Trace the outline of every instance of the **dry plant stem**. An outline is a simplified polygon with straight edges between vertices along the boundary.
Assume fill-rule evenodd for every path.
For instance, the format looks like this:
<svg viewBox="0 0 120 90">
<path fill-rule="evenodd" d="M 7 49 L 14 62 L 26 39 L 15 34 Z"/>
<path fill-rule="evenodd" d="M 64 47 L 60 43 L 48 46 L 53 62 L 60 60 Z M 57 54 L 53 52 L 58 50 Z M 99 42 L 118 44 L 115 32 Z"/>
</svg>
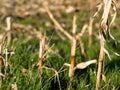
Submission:
<svg viewBox="0 0 120 90">
<path fill-rule="evenodd" d="M 81 50 L 82 55 L 85 57 L 87 56 L 85 51 L 84 44 L 82 40 L 82 36 L 83 36 L 88 26 L 89 25 L 85 24 L 82 29 L 80 33 L 78 33 L 76 37 L 79 41 Z"/>
<path fill-rule="evenodd" d="M 12 24 L 12 18 L 11 17 L 7 17 L 6 20 L 7 26 L 6 31 L 8 32 L 7 35 L 7 39 L 8 37 L 7 41 L 8 45 L 11 41 L 11 36 Z"/>
<path fill-rule="evenodd" d="M 78 39 L 80 44 L 81 52 L 84 57 L 87 57 L 84 46 L 84 44 L 81 38 Z"/>
<path fill-rule="evenodd" d="M 42 75 L 43 70 L 42 72 L 43 66 L 43 56 L 45 44 L 45 39 L 44 35 L 41 41 L 40 39 L 40 43 L 39 56 L 39 64 L 40 72 Z"/>
<path fill-rule="evenodd" d="M 72 34 L 75 35 L 76 34 L 77 24 L 76 25 L 77 16 L 75 14 L 73 17 L 73 25 Z"/>
<path fill-rule="evenodd" d="M 64 30 L 57 20 L 54 18 L 53 14 L 52 14 L 47 6 L 48 5 L 44 5 L 45 8 L 50 18 L 53 22 L 59 29 L 57 30 L 59 30 L 66 36 L 67 36 L 71 41 L 72 37 L 68 32 L 65 31 L 67 30 Z"/>
<path fill-rule="evenodd" d="M 73 18 L 73 26 L 72 33 L 73 35 L 71 45 L 71 56 L 70 61 L 71 63 L 69 71 L 69 77 L 71 78 L 73 76 L 74 66 L 75 68 L 75 63 L 76 59 L 75 61 L 76 51 L 76 44 L 77 42 L 75 34 L 76 34 L 76 27 L 77 29 L 76 19 L 77 19 L 75 15 Z"/>
<path fill-rule="evenodd" d="M 42 75 L 43 70 L 42 72 L 43 62 L 42 56 L 40 59 L 39 57 L 39 62 L 40 72 Z"/>
<path fill-rule="evenodd" d="M 45 8 L 50 18 L 59 29 L 57 30 L 60 30 L 64 35 L 68 37 L 69 40 L 70 38 L 71 42 L 73 38 L 72 37 L 68 32 L 65 31 L 67 30 L 64 30 L 57 20 L 56 20 L 48 8 L 47 5 L 44 5 Z M 89 25 L 85 24 L 82 29 L 80 34 L 79 32 L 75 37 L 77 39 L 81 38 L 83 35 L 88 26 Z M 73 25 L 75 25 L 73 28 L 73 31 L 71 32 L 77 32 L 75 31 L 76 27 L 75 21 L 76 21 L 76 16 L 74 16 Z M 79 43 L 82 44 L 82 45 L 79 46 L 82 46 L 81 49 L 84 57 L 85 56 L 86 56 L 84 48 L 83 48 L 83 43 Z"/>
<path fill-rule="evenodd" d="M 100 22 L 100 27 L 102 28 L 101 31 L 105 39 L 107 35 L 108 34 L 107 29 L 108 31 L 108 22 L 107 24 L 108 20 L 108 16 L 110 11 L 111 3 L 112 5 L 112 0 L 103 0 L 104 6 L 104 10 L 101 21 Z"/>
<path fill-rule="evenodd" d="M 0 56 L 0 73 L 2 73 L 2 63 L 3 61 L 2 56 Z M 2 76 L 0 74 L 0 89 L 2 86 Z"/>
<path fill-rule="evenodd" d="M 102 17 L 103 19 L 104 17 L 104 22 L 107 23 L 108 15 L 110 11 L 111 3 L 112 5 L 112 0 L 103 0 L 104 6 L 104 11 Z"/>
<path fill-rule="evenodd" d="M 70 64 L 69 75 L 70 79 L 73 75 L 74 68 L 75 66 L 75 60 L 76 62 L 75 58 L 76 60 L 75 55 L 75 53 L 73 53 L 74 55 L 71 55 L 70 61 L 71 63 L 70 62 L 71 66 Z M 72 53 L 72 51 L 70 52 Z M 74 43 L 74 45 L 75 45 L 75 44 Z M 75 48 L 74 49 L 75 51 Z M 74 51 L 73 50 L 73 52 L 74 52 Z"/>
<path fill-rule="evenodd" d="M 84 34 L 88 26 L 86 23 L 82 28 L 81 32 L 76 35 L 76 39 L 77 39 L 81 38 Z"/>
<path fill-rule="evenodd" d="M 7 72 L 8 62 L 8 53 L 7 55 L 8 51 L 9 50 L 5 49 L 5 61 L 4 59 L 5 63 L 5 76 Z"/>
<path fill-rule="evenodd" d="M 105 40 L 103 36 L 101 36 L 101 45 L 99 58 L 98 63 L 98 69 L 96 83 L 96 90 L 99 90 L 100 88 L 100 82 L 102 74 L 103 62 L 105 55 L 104 51 L 105 45 Z"/>
<path fill-rule="evenodd" d="M 100 35 L 99 33 L 100 37 L 100 45 L 101 45 L 100 49 L 100 53 L 98 63 L 98 69 L 96 83 L 96 90 L 99 90 L 100 88 L 100 82 L 102 74 L 103 62 L 105 55 L 104 48 L 105 50 L 105 45 L 106 41 L 105 41 L 107 33 L 108 27 L 108 22 L 107 24 L 108 18 L 108 17 L 110 10 L 112 2 L 112 0 L 103 0 L 104 8 L 104 9 L 101 21 L 100 22 L 100 28 L 101 26 L 100 31 Z"/>
<path fill-rule="evenodd" d="M 93 22 L 93 18 L 90 18 L 88 29 L 89 35 L 89 46 L 91 46 L 92 40 L 92 28 Z"/>
<path fill-rule="evenodd" d="M 117 26 L 114 21 L 115 21 L 115 20 L 117 13 L 117 8 L 115 7 L 117 7 L 114 1 L 115 0 L 112 0 L 113 4 L 112 2 L 112 7 L 114 14 L 112 14 L 112 19 L 109 25 L 109 27 L 108 31 L 109 35 L 111 38 L 112 39 L 115 41 L 114 35 L 113 37 L 111 34 L 110 30 L 112 23 L 114 25 L 115 24 Z"/>
</svg>

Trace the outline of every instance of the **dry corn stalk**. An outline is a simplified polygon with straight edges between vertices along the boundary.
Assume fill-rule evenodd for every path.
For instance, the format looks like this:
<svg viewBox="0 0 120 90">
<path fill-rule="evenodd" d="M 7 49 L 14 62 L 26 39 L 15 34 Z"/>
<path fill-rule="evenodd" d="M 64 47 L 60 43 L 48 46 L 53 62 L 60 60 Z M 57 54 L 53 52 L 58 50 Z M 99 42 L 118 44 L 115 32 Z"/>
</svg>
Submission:
<svg viewBox="0 0 120 90">
<path fill-rule="evenodd" d="M 43 57 L 44 59 L 43 55 L 45 46 L 45 37 L 43 35 L 43 37 L 40 41 L 39 54 L 39 64 L 40 72 L 42 75 L 43 70 L 42 72 L 43 66 Z"/>
<path fill-rule="evenodd" d="M 98 62 L 98 69 L 96 83 L 96 90 L 99 90 L 100 88 L 100 81 L 102 77 L 102 75 L 103 69 L 102 71 L 103 65 L 105 63 L 103 63 L 106 51 L 105 47 L 106 43 L 106 39 L 108 34 L 110 34 L 109 29 L 110 31 L 110 27 L 108 25 L 108 18 L 110 11 L 111 6 L 112 8 L 112 4 L 114 8 L 111 9 L 115 10 L 115 7 L 112 1 L 113 0 L 103 0 L 100 5 L 99 8 L 100 11 L 101 6 L 104 5 L 104 9 L 102 17 L 100 21 L 100 35 L 99 33 L 100 39 L 100 52 Z M 110 26 L 113 22 L 115 18 L 116 14 L 115 12 L 115 15 L 112 20 L 110 24 Z M 104 80 L 106 81 L 105 78 Z"/>
<path fill-rule="evenodd" d="M 88 27 L 87 23 L 86 25 L 85 23 L 82 28 L 81 32 L 76 35 L 77 40 L 79 40 L 80 47 L 82 55 L 85 57 L 87 57 L 87 55 L 85 49 L 84 44 L 82 40 L 82 37 Z"/>
<path fill-rule="evenodd" d="M 70 34 L 65 30 L 64 29 L 54 17 L 52 13 L 50 11 L 47 4 L 45 2 L 44 6 L 50 18 L 53 22 L 58 28 L 59 31 L 61 32 L 70 40 L 71 44 L 71 54 L 70 63 L 71 63 L 69 71 L 69 77 L 72 77 L 75 66 L 75 62 L 76 48 L 77 40 L 81 41 L 80 42 L 80 45 L 82 53 L 82 55 L 86 57 L 86 54 L 84 49 L 84 45 L 81 38 L 86 30 L 88 26 L 87 24 L 84 25 L 80 33 L 76 34 L 76 30 L 77 26 L 76 21 L 77 20 L 76 16 L 74 16 L 73 21 L 73 26 L 72 33 L 73 35 Z"/>
<path fill-rule="evenodd" d="M 7 35 L 7 43 L 10 44 L 11 40 L 11 36 L 12 24 L 12 16 L 11 18 L 10 16 L 6 18 L 7 28 L 6 27 Z"/>
<path fill-rule="evenodd" d="M 85 49 L 84 44 L 81 38 L 78 39 L 79 41 L 81 52 L 84 57 L 88 57 L 87 56 Z"/>
<path fill-rule="evenodd" d="M 77 17 L 75 15 L 73 18 L 73 26 L 72 33 L 73 35 L 71 43 L 71 56 L 70 60 L 71 64 L 69 71 L 69 77 L 72 77 L 75 65 L 75 60 L 76 62 L 75 58 L 76 60 L 76 44 L 77 42 L 75 34 L 76 36 L 76 27 L 77 29 L 76 21 Z"/>
<path fill-rule="evenodd" d="M 72 40 L 73 39 L 71 34 L 70 34 L 65 30 L 64 29 L 60 24 L 54 17 L 52 13 L 50 11 L 47 4 L 45 2 L 44 6 L 50 18 L 53 22 L 58 28 L 58 30 L 64 34 L 71 42 Z M 82 43 L 82 39 L 81 39 L 88 26 L 89 25 L 85 24 L 82 29 L 81 32 L 75 35 L 76 39 L 76 40 L 80 40 L 80 45 L 82 53 L 82 55 L 86 57 L 86 54 L 83 42 Z M 75 25 L 75 27 L 76 27 L 76 26 Z"/>
<path fill-rule="evenodd" d="M 0 89 L 2 86 L 2 77 L 6 76 L 2 74 L 2 66 L 4 65 L 6 65 L 6 64 L 6 60 L 3 58 L 3 54 L 7 55 L 6 54 L 5 49 L 6 48 L 5 44 L 6 46 L 5 41 L 6 40 L 2 40 L 4 41 L 0 43 Z M 3 37 L 1 38 L 5 39 Z M 6 68 L 6 66 L 5 66 L 5 70 Z"/>
<path fill-rule="evenodd" d="M 103 62 L 105 55 L 104 51 L 105 45 L 105 40 L 102 34 L 101 39 L 101 45 L 99 57 L 98 62 L 98 69 L 96 83 L 96 90 L 99 90 L 100 86 L 100 81 L 102 73 L 103 63 Z"/>
<path fill-rule="evenodd" d="M 66 30 L 65 31 L 56 19 L 55 19 L 53 15 L 50 11 L 47 4 L 45 2 L 44 6 L 50 18 L 59 29 L 62 33 L 65 33 L 63 34 L 71 40 L 72 38 L 72 37 Z"/>
<path fill-rule="evenodd" d="M 8 64 L 8 55 L 12 56 L 11 55 L 15 53 L 13 52 L 8 52 L 7 50 L 7 46 L 10 42 L 11 41 L 11 37 L 12 23 L 12 18 L 11 17 L 7 17 L 6 20 L 7 25 L 6 32 L 3 33 L 1 42 L 0 43 L 0 89 L 2 86 L 2 77 L 4 77 L 6 76 L 2 74 L 2 66 L 4 65 L 5 66 L 4 68 L 4 72 L 6 75 L 6 72 Z M 4 54 L 5 58 L 3 56 Z"/>
<path fill-rule="evenodd" d="M 88 29 L 89 37 L 89 46 L 91 46 L 92 40 L 92 32 L 93 20 L 95 19 L 91 18 L 90 17 Z"/>
<path fill-rule="evenodd" d="M 43 67 L 45 67 L 43 63 L 43 59 L 44 60 L 46 55 L 49 53 L 55 54 L 57 53 L 50 48 L 52 48 L 54 44 L 50 47 L 49 46 L 48 42 L 47 44 L 46 41 L 47 37 L 44 33 L 44 35 L 39 31 L 40 32 L 35 32 L 39 37 L 38 38 L 40 39 L 39 46 L 39 67 L 41 75 L 42 75 L 43 71 Z"/>
</svg>

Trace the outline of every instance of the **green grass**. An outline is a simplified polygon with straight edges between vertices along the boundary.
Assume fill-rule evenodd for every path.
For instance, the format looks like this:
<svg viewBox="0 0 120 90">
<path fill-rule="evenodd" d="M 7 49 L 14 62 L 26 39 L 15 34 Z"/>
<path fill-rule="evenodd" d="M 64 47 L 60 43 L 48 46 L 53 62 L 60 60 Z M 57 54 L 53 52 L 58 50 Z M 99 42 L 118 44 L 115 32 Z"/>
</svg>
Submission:
<svg viewBox="0 0 120 90">
<path fill-rule="evenodd" d="M 59 87 L 59 84 L 57 80 L 58 79 L 53 76 L 55 74 L 54 71 L 44 69 L 43 74 L 44 75 L 40 76 L 39 68 L 37 64 L 38 64 L 38 59 L 39 41 L 38 39 L 34 37 L 31 39 L 27 41 L 28 35 L 27 37 L 28 33 L 23 35 L 25 36 L 19 37 L 17 41 L 13 41 L 9 47 L 8 48 L 10 51 L 13 47 L 17 48 L 15 49 L 15 53 L 13 56 L 9 57 L 9 64 L 7 68 L 6 69 L 6 75 L 5 72 L 5 68 L 3 65 L 3 74 L 5 74 L 5 78 L 3 78 L 2 88 L 0 89 L 5 90 L 11 90 L 11 85 L 16 83 L 17 85 L 18 90 L 58 90 L 61 88 L 63 90 L 95 90 L 96 77 L 97 71 L 97 65 L 91 65 L 85 69 L 81 70 L 76 70 L 74 74 L 74 76 L 71 82 L 68 76 L 69 67 L 63 67 L 63 72 L 59 73 L 59 76 L 61 87 Z M 58 49 L 58 54 L 48 54 L 49 57 L 45 58 L 44 65 L 57 70 L 57 71 L 62 67 L 64 63 L 69 63 L 70 55 L 70 47 L 71 49 L 70 43 L 67 39 L 65 40 L 61 40 L 58 36 L 54 29 L 55 29 L 54 26 L 50 26 L 52 27 L 50 28 L 45 27 L 45 21 L 50 19 L 42 20 L 34 19 L 27 19 L 23 20 L 17 19 L 16 22 L 21 23 L 25 25 L 29 25 L 30 24 L 45 29 L 46 34 L 49 38 L 48 43 L 50 43 L 50 47 L 53 43 L 54 45 L 53 49 Z M 119 79 L 120 73 L 120 66 L 119 57 L 114 55 L 112 51 L 117 51 L 115 52 L 119 53 L 119 49 L 118 51 L 119 46 L 114 47 L 114 43 L 115 42 L 111 41 L 106 42 L 108 43 L 106 47 L 107 49 L 110 53 L 112 59 L 110 62 L 107 57 L 105 58 L 104 73 L 107 78 L 108 83 L 107 81 L 106 85 L 102 80 L 101 85 L 101 90 L 111 90 L 115 86 L 115 90 L 119 90 L 120 88 L 120 77 Z M 85 59 L 81 54 L 79 44 L 77 45 L 76 62 L 78 63 L 84 61 L 86 61 L 92 59 L 98 59 L 100 46 L 99 41 L 93 35 L 93 41 L 91 47 L 88 47 L 88 45 L 87 32 L 86 35 L 82 38 L 85 45 L 85 48 L 88 56 Z M 89 18 L 89 16 L 81 13 L 75 13 L 79 15 L 78 20 L 78 32 L 80 31 L 83 24 L 88 22 Z M 59 17 L 60 22 L 64 22 L 66 19 L 67 28 L 66 28 L 70 33 L 72 22 L 72 18 L 73 14 L 64 14 L 61 20 Z M 114 30 L 112 31 L 118 40 L 120 39 L 120 35 L 118 33 L 120 33 L 119 29 L 117 27 L 116 29 L 117 33 L 115 33 Z M 84 23 L 80 22 L 84 21 Z M 25 72 L 22 70 L 26 70 Z"/>
</svg>

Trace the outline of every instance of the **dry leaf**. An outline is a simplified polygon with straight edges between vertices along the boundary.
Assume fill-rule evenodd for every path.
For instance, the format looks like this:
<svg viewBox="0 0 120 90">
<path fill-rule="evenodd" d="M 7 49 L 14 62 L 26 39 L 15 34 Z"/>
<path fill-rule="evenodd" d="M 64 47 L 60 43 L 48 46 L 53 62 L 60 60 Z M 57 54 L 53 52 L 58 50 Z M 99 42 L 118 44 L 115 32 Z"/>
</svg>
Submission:
<svg viewBox="0 0 120 90">
<path fill-rule="evenodd" d="M 89 61 L 80 63 L 76 65 L 76 68 L 79 69 L 84 69 L 91 64 L 97 63 L 97 60 L 91 60 Z"/>
</svg>

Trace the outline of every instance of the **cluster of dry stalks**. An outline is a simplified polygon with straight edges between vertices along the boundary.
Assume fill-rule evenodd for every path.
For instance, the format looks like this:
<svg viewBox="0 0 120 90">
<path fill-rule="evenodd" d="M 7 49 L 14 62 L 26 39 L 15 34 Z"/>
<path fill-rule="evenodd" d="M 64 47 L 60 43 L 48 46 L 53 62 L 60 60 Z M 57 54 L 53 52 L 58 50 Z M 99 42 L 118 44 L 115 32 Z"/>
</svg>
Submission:
<svg viewBox="0 0 120 90">
<path fill-rule="evenodd" d="M 12 23 L 12 18 L 11 17 L 7 17 L 6 20 L 7 28 L 5 28 L 5 32 L 4 32 L 1 34 L 0 35 L 1 39 L 0 37 L 0 89 L 2 85 L 2 78 L 5 78 L 7 71 L 6 73 L 7 68 L 9 65 L 10 64 L 9 61 L 10 58 L 9 59 L 8 56 L 9 54 L 9 57 L 11 57 L 14 53 L 14 51 L 8 51 L 8 49 L 7 48 L 11 41 L 11 37 Z M 3 73 L 2 67 L 4 67 L 4 71 Z"/>
<path fill-rule="evenodd" d="M 47 37 L 46 36 L 42 34 L 42 32 L 38 30 L 34 27 L 29 25 L 27 26 L 26 26 L 19 24 L 13 22 L 13 17 L 9 16 L 7 17 L 6 18 L 6 27 L 0 26 L 4 29 L 0 34 L 0 89 L 2 86 L 2 79 L 6 77 L 6 73 L 7 73 L 6 71 L 8 67 L 9 65 L 10 67 L 10 61 L 9 61 L 11 56 L 16 53 L 15 52 L 16 47 L 14 45 L 13 48 L 10 49 L 13 51 L 8 51 L 8 49 L 7 49 L 10 44 L 15 41 L 19 39 L 17 38 L 24 36 L 25 32 L 27 34 L 28 38 L 21 43 L 24 43 L 34 38 L 34 36 L 40 40 L 40 50 L 39 54 L 40 62 L 39 61 L 40 65 L 39 63 L 40 67 L 40 71 L 42 75 L 43 60 L 42 60 L 47 53 L 48 52 L 53 53 L 57 53 L 51 49 L 47 43 L 45 43 L 45 39 L 47 39 Z M 17 90 L 17 88 L 16 84 L 17 83 L 11 85 L 11 86 L 13 90 Z M 52 69 L 55 73 L 58 72 Z M 4 71 L 3 72 L 2 67 L 4 67 Z M 45 68 L 49 69 L 48 68 L 44 66 L 44 68 Z M 46 50 L 47 50 L 47 52 L 43 52 Z M 9 58 L 8 56 L 9 54 Z M 60 70 L 59 72 L 61 72 Z M 31 31 L 32 30 L 34 31 Z M 17 35 L 19 36 L 16 36 Z M 56 74 L 55 75 L 56 77 Z"/>
<path fill-rule="evenodd" d="M 78 42 L 80 44 L 81 52 L 84 57 L 87 57 L 87 55 L 85 51 L 84 42 L 83 44 L 82 37 L 83 37 L 86 30 L 88 30 L 88 34 L 89 46 L 92 44 L 93 24 L 94 18 L 90 18 L 89 23 L 83 25 L 83 26 L 80 33 L 76 33 L 77 29 L 77 18 L 78 18 L 75 14 L 73 17 L 72 30 L 72 34 L 68 33 L 67 30 L 65 30 L 55 18 L 48 7 L 50 5 L 47 3 L 45 1 L 42 8 L 39 8 L 40 1 L 38 4 L 33 5 L 33 11 L 29 11 L 30 10 L 30 6 L 26 7 L 28 9 L 28 12 L 27 13 L 25 9 L 21 10 L 22 11 L 24 12 L 21 16 L 21 12 L 19 13 L 17 12 L 18 17 L 20 15 L 20 17 L 27 17 L 25 16 L 37 14 L 40 12 L 47 12 L 48 15 L 51 20 L 58 29 L 57 30 L 64 34 L 67 37 L 71 44 L 71 53 L 70 64 L 66 63 L 64 65 L 69 67 L 69 77 L 72 78 L 76 69 L 83 69 L 90 65 L 90 64 L 94 64 L 97 63 L 97 61 L 96 59 L 83 62 L 77 64 L 76 61 L 76 46 Z M 60 90 L 61 90 L 61 87 L 59 79 L 59 73 L 64 72 L 63 67 L 59 70 L 58 71 L 53 68 L 51 68 L 44 66 L 44 59 L 47 52 L 50 52 L 55 53 L 49 46 L 46 42 L 47 37 L 44 33 L 44 35 L 39 31 L 35 28 L 31 26 L 26 26 L 18 24 L 12 22 L 12 18 L 10 17 L 8 17 L 6 18 L 7 28 L 5 28 L 5 32 L 2 32 L 5 34 L 1 34 L 0 37 L 0 87 L 2 83 L 2 77 L 5 77 L 5 72 L 3 76 L 2 71 L 2 66 L 4 63 L 5 71 L 8 65 L 8 54 L 13 54 L 13 52 L 9 52 L 7 51 L 7 47 L 12 41 L 11 37 L 17 32 L 15 31 L 23 33 L 20 35 L 22 35 L 26 32 L 30 33 L 29 39 L 33 38 L 32 37 L 32 35 L 34 35 L 40 40 L 39 57 L 39 65 L 41 76 L 43 73 L 43 69 L 46 69 L 51 70 L 56 73 L 52 76 L 56 77 L 59 84 L 59 86 Z M 96 84 L 96 90 L 99 90 L 100 88 L 100 80 L 102 76 L 103 78 L 103 79 L 106 83 L 106 78 L 102 69 L 103 67 L 105 55 L 107 54 L 110 59 L 110 57 L 108 51 L 105 49 L 106 41 L 108 35 L 114 40 L 116 39 L 112 36 L 110 32 L 110 28 L 115 19 L 116 15 L 116 7 L 118 7 L 115 1 L 116 0 L 102 0 L 98 8 L 98 10 L 95 14 L 94 17 L 96 16 L 102 7 L 103 5 L 103 14 L 100 21 L 100 28 L 99 32 L 100 42 L 100 52 L 98 60 L 98 71 L 97 75 Z M 110 9 L 112 9 L 114 13 L 114 14 L 110 23 L 109 25 L 108 20 L 108 16 L 110 12 Z M 64 7 L 61 6 L 60 8 L 62 7 L 62 9 L 66 9 L 66 12 L 70 12 L 75 11 L 74 8 L 70 7 L 67 9 Z M 9 4 L 5 4 L 5 6 L 7 7 L 3 8 L 1 12 L 5 15 L 5 8 L 8 7 L 10 7 Z M 20 5 L 21 5 L 26 2 L 23 0 L 21 0 Z M 23 9 L 21 7 L 16 9 L 18 9 L 18 10 L 14 10 L 16 11 L 20 11 L 20 10 L 19 9 Z M 62 4 L 64 0 L 61 0 L 61 4 L 62 6 Z M 4 53 L 6 57 L 2 57 Z M 37 9 L 38 13 L 34 11 L 37 11 L 34 9 Z M 31 1 L 29 4 L 34 2 Z M 42 4 L 43 2 L 43 0 L 41 0 Z M 30 30 L 32 29 L 33 31 L 31 32 Z M 68 0 L 68 2 L 66 1 L 68 4 L 69 0 Z M 13 2 L 12 4 L 14 4 Z M 52 0 L 51 1 L 52 3 Z M 18 28 L 20 29 L 17 29 Z M 4 42 L 5 41 L 7 42 Z"/>
<path fill-rule="evenodd" d="M 113 36 L 112 36 L 110 32 L 110 28 L 115 19 L 117 11 L 116 10 L 116 2 L 113 0 L 103 0 L 100 4 L 98 8 L 98 10 L 95 14 L 94 17 L 95 17 L 103 5 L 104 9 L 103 10 L 103 14 L 100 21 L 100 28 L 99 32 L 100 42 L 100 52 L 98 60 L 98 67 L 98 71 L 96 81 L 96 90 L 99 90 L 100 88 L 100 82 L 101 76 L 102 78 L 105 82 L 106 83 L 107 81 L 102 69 L 103 67 L 103 63 L 105 56 L 105 54 L 107 54 L 109 58 L 110 59 L 111 59 L 108 52 L 105 48 L 106 42 L 107 37 L 108 39 L 108 35 L 114 40 L 115 40 Z M 81 38 L 88 27 L 89 37 L 89 44 L 93 43 L 92 42 L 92 38 L 91 40 L 92 34 L 92 24 L 94 19 L 92 18 L 90 18 L 90 22 L 88 26 L 87 24 L 84 25 L 82 31 L 81 29 L 81 33 L 76 34 L 77 26 L 76 22 L 77 18 L 75 15 L 73 18 L 73 24 L 72 35 L 71 35 L 66 31 L 68 30 L 64 30 L 64 29 L 60 24 L 54 17 L 52 13 L 50 11 L 47 4 L 45 3 L 44 5 L 45 9 L 47 12 L 50 18 L 53 22 L 58 28 L 58 30 L 64 34 L 69 40 L 71 43 L 71 53 L 70 64 L 67 63 L 63 64 L 70 67 L 69 72 L 69 77 L 71 78 L 73 75 L 74 70 L 77 69 L 83 69 L 87 67 L 89 65 L 93 63 L 96 63 L 97 61 L 95 60 L 93 60 L 85 62 L 80 63 L 76 65 L 75 59 L 76 53 L 76 45 L 79 39 L 80 43 L 81 49 L 83 55 L 86 56 L 85 50 L 84 49 L 84 45 Z M 114 13 L 111 21 L 109 25 L 108 23 L 108 16 L 110 12 L 110 9 L 112 9 Z"/>
<path fill-rule="evenodd" d="M 53 22 L 58 28 L 58 30 L 64 34 L 69 40 L 71 43 L 71 53 L 70 64 L 65 63 L 64 65 L 66 65 L 70 67 L 69 72 L 69 77 L 72 77 L 73 75 L 74 70 L 77 69 L 83 69 L 87 67 L 89 65 L 93 63 L 95 63 L 98 61 L 94 60 L 93 60 L 86 62 L 83 63 L 83 62 L 76 65 L 74 64 L 76 64 L 75 60 L 76 62 L 75 58 L 76 60 L 76 45 L 78 42 L 79 41 L 81 48 L 81 49 L 83 56 L 87 57 L 86 56 L 86 53 L 84 49 L 84 45 L 81 38 L 82 38 L 82 37 L 84 33 L 88 27 L 88 25 L 86 24 L 84 25 L 80 33 L 76 34 L 77 26 L 76 22 L 77 18 L 77 17 L 75 14 L 73 17 L 73 24 L 72 35 L 67 32 L 67 30 L 64 30 L 64 29 L 54 17 L 52 13 L 50 11 L 47 4 L 45 2 L 44 6 L 50 18 Z M 89 34 L 90 32 L 89 36 L 90 35 L 89 37 L 91 38 L 92 32 L 92 28 L 91 30 L 92 23 L 90 19 Z"/>
<path fill-rule="evenodd" d="M 102 79 L 106 82 L 105 83 L 107 82 L 105 77 L 103 73 L 104 73 L 103 70 L 103 66 L 104 62 L 105 54 L 107 54 L 109 58 L 109 53 L 108 52 L 105 48 L 106 44 L 106 41 L 108 37 L 108 35 L 114 40 L 115 40 L 113 36 L 112 36 L 110 32 L 110 28 L 116 17 L 116 12 L 117 14 L 116 8 L 116 4 L 115 0 L 102 0 L 102 1 L 99 6 L 98 9 L 99 7 L 98 12 L 102 7 L 103 5 L 103 12 L 100 22 L 100 28 L 99 32 L 100 40 L 100 52 L 98 60 L 98 69 L 96 81 L 96 90 L 99 90 L 100 88 L 100 80 L 102 76 L 104 78 Z M 111 22 L 110 23 L 109 25 L 108 21 L 109 17 L 108 17 L 110 13 L 110 9 L 112 9 L 114 13 L 113 13 Z"/>
<path fill-rule="evenodd" d="M 92 41 L 91 36 L 92 38 L 92 24 L 93 20 L 91 17 L 90 22 L 89 24 L 85 24 L 82 29 L 80 33 L 77 34 L 76 32 L 77 30 L 77 17 L 75 14 L 73 17 L 73 22 L 72 35 L 66 31 L 54 17 L 50 10 L 49 9 L 47 4 L 45 2 L 44 7 L 48 14 L 50 18 L 53 22 L 60 32 L 61 32 L 67 37 L 71 44 L 71 53 L 70 64 L 66 63 L 64 65 L 69 67 L 69 77 L 72 79 L 74 72 L 77 69 L 83 69 L 90 65 L 91 64 L 97 63 L 97 60 L 93 59 L 95 60 L 91 60 L 89 61 L 83 62 L 76 64 L 76 47 L 77 43 L 79 43 L 81 48 L 81 51 L 84 57 L 88 56 L 87 55 L 84 49 L 85 49 L 84 46 L 84 44 L 82 40 L 82 37 L 87 29 L 89 30 L 90 45 Z M 55 75 L 53 76 L 57 77 L 57 82 L 58 80 L 60 90 L 61 90 L 61 87 L 59 79 L 59 73 L 63 72 L 64 70 L 61 69 L 64 67 L 64 66 L 58 71 L 53 68 L 48 67 L 44 66 L 44 63 L 43 63 L 46 51 L 49 51 L 49 49 L 45 49 L 45 42 L 46 44 L 45 39 L 46 41 L 45 37 L 46 37 L 44 34 L 42 37 L 41 35 L 40 41 L 39 56 L 39 65 L 41 76 L 43 73 L 43 69 L 46 69 L 51 70 L 55 72 Z"/>
</svg>

